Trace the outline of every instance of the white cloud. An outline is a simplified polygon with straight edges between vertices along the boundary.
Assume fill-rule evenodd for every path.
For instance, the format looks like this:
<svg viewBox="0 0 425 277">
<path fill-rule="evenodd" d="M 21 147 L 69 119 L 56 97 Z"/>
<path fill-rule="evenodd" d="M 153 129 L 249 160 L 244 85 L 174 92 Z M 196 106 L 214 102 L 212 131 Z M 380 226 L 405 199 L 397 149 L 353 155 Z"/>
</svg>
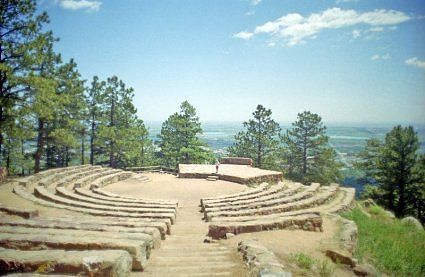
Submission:
<svg viewBox="0 0 425 277">
<path fill-rule="evenodd" d="M 356 29 L 352 31 L 352 35 L 354 39 L 355 39 L 361 36 L 361 31 L 357 29 Z"/>
<path fill-rule="evenodd" d="M 404 61 L 408 65 L 414 66 L 416 67 L 425 69 L 425 61 L 422 61 L 417 58 L 417 57 L 414 57 L 410 58 Z"/>
<path fill-rule="evenodd" d="M 255 11 L 249 11 L 244 14 L 247 16 L 251 16 L 255 14 Z"/>
<path fill-rule="evenodd" d="M 381 60 L 387 60 L 391 58 L 391 55 L 388 53 L 387 53 L 383 55 L 373 55 L 371 58 L 372 61 Z"/>
<path fill-rule="evenodd" d="M 254 34 L 246 31 L 241 31 L 241 32 L 234 34 L 233 37 L 242 39 L 247 40 L 251 38 Z"/>
<path fill-rule="evenodd" d="M 373 27 L 379 27 L 389 25 L 395 25 L 412 19 L 403 12 L 391 10 L 376 10 L 369 12 L 359 13 L 354 10 L 345 10 L 338 8 L 331 8 L 319 13 L 310 14 L 307 18 L 297 13 L 291 13 L 283 16 L 273 21 L 266 22 L 265 24 L 258 26 L 254 29 L 254 35 L 264 33 L 269 35 L 276 39 L 283 39 L 287 46 L 293 46 L 304 42 L 308 39 L 311 39 L 322 31 L 328 29 L 335 29 L 351 27 L 357 25 L 369 25 Z"/>
<path fill-rule="evenodd" d="M 102 6 L 102 2 L 98 1 L 80 0 L 60 0 L 59 4 L 62 8 L 66 9 L 75 10 L 84 9 L 88 11 L 99 11 L 101 4 Z"/>
<path fill-rule="evenodd" d="M 261 0 L 251 0 L 251 5 L 255 6 L 261 3 L 263 1 Z"/>
</svg>

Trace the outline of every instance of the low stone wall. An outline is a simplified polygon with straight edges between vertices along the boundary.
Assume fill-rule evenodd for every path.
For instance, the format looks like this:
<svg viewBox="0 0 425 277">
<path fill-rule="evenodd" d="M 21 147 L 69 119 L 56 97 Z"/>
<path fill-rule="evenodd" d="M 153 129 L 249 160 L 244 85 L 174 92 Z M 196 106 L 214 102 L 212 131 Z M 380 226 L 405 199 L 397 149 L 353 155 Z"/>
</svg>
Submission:
<svg viewBox="0 0 425 277">
<path fill-rule="evenodd" d="M 229 175 L 221 174 L 217 174 L 213 173 L 209 174 L 205 173 L 179 173 L 179 178 L 187 178 L 204 179 L 211 175 L 219 176 L 219 180 L 221 180 L 238 183 L 241 184 L 256 184 L 265 182 L 270 183 L 277 183 L 282 180 L 283 176 L 281 173 L 277 174 L 273 174 L 253 177 L 247 178 Z"/>
<path fill-rule="evenodd" d="M 285 267 L 281 264 L 273 252 L 272 252 L 258 242 L 259 241 L 252 240 L 242 241 L 238 243 L 238 250 L 242 255 L 243 260 L 247 265 L 250 272 L 250 276 L 274 276 L 289 277 L 293 275 L 289 272 L 285 271 Z"/>
<path fill-rule="evenodd" d="M 238 157 L 225 157 L 221 159 L 221 163 L 224 164 L 232 164 L 243 165 L 247 165 L 252 166 L 253 162 L 254 161 L 250 158 Z"/>
</svg>

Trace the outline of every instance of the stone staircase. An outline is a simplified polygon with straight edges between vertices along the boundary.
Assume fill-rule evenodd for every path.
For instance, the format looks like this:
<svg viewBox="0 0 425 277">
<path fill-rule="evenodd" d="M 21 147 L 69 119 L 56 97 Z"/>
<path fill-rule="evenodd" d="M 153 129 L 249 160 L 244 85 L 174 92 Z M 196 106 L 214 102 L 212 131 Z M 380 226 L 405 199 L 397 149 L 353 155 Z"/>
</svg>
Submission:
<svg viewBox="0 0 425 277">
<path fill-rule="evenodd" d="M 143 275 L 148 276 L 247 276 L 245 267 L 240 256 L 237 253 L 236 249 L 231 248 L 219 242 L 213 243 L 204 243 L 205 236 L 208 230 L 208 224 L 202 221 L 202 214 L 198 212 L 199 208 L 196 203 L 181 203 L 178 210 L 179 218 L 173 226 L 173 233 L 162 243 L 161 248 L 153 252 Z"/>
<path fill-rule="evenodd" d="M 211 181 L 215 181 L 219 180 L 219 176 L 215 175 L 211 175 L 207 177 L 206 180 Z"/>
</svg>

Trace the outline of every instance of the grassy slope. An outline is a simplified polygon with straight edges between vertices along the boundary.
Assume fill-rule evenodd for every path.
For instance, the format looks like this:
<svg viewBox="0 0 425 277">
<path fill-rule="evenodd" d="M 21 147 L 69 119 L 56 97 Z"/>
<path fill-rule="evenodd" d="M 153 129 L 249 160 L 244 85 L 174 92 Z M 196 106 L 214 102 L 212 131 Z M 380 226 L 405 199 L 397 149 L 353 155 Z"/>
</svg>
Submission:
<svg viewBox="0 0 425 277">
<path fill-rule="evenodd" d="M 358 208 L 344 214 L 345 217 L 356 222 L 359 229 L 359 236 L 358 247 L 355 254 L 361 260 L 369 260 L 376 266 L 379 271 L 396 276 L 425 276 L 425 231 L 417 231 L 414 227 L 401 224 L 399 220 L 392 220 L 387 216 L 382 208 L 375 206 L 367 211 L 373 216 L 369 217 Z"/>
</svg>

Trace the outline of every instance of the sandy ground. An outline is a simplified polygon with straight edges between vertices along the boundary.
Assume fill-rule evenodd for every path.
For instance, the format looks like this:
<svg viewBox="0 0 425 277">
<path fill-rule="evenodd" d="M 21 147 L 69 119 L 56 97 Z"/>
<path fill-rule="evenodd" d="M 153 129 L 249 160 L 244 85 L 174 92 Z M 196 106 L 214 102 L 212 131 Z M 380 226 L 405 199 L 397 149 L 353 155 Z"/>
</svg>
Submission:
<svg viewBox="0 0 425 277">
<path fill-rule="evenodd" d="M 148 173 L 144 174 L 149 177 L 150 181 L 145 183 L 141 182 L 134 178 L 129 179 L 124 181 L 112 184 L 106 187 L 107 190 L 117 193 L 129 196 L 178 200 L 180 204 L 199 204 L 200 198 L 235 193 L 247 189 L 245 185 L 219 180 L 217 181 L 209 181 L 202 179 L 193 179 L 177 178 L 176 176 L 169 174 Z"/>
</svg>

